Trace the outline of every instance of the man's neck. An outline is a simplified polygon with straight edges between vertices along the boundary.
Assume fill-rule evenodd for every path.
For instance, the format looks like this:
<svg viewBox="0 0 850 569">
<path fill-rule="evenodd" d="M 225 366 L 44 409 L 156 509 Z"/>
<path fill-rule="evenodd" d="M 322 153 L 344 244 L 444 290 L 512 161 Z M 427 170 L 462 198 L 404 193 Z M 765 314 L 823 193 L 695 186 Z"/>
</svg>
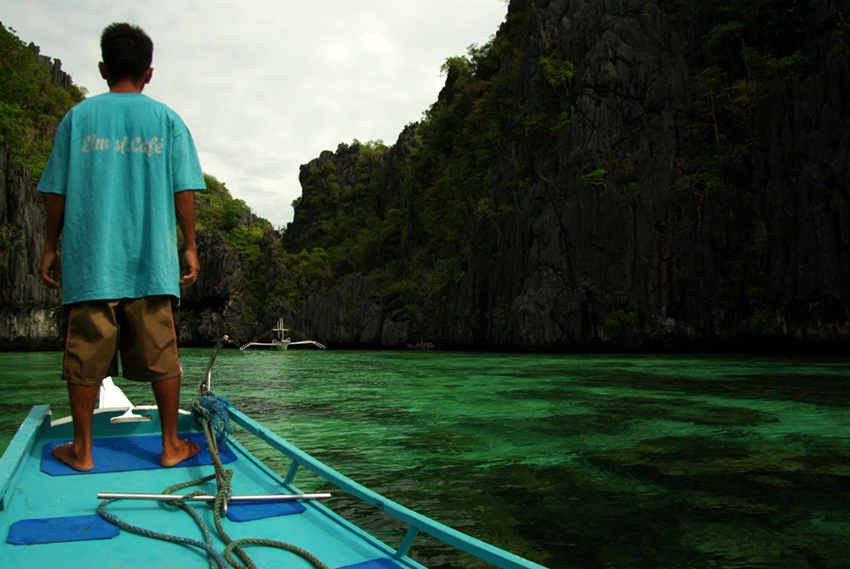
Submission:
<svg viewBox="0 0 850 569">
<path fill-rule="evenodd" d="M 111 93 L 141 93 L 146 85 L 150 82 L 153 74 L 153 68 L 149 67 L 138 80 L 134 80 L 130 75 L 117 81 L 113 81 L 108 72 L 104 63 L 100 62 L 98 66 L 101 76 L 107 83 Z"/>
<path fill-rule="evenodd" d="M 145 85 L 144 81 L 135 82 L 130 78 L 126 78 L 110 86 L 110 93 L 141 93 Z"/>
</svg>

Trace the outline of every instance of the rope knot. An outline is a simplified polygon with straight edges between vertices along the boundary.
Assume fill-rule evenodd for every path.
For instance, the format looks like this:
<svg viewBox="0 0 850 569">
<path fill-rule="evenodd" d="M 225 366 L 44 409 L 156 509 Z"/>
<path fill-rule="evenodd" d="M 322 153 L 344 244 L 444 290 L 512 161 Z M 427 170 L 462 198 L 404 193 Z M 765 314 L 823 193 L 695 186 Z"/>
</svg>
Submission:
<svg viewBox="0 0 850 569">
<path fill-rule="evenodd" d="M 206 421 L 211 421 L 215 430 L 217 443 L 221 444 L 234 430 L 230 422 L 230 418 L 227 409 L 232 406 L 227 398 L 214 395 L 212 392 L 208 391 L 198 399 L 193 400 L 192 405 L 193 427 L 197 430 L 201 430 Z"/>
</svg>

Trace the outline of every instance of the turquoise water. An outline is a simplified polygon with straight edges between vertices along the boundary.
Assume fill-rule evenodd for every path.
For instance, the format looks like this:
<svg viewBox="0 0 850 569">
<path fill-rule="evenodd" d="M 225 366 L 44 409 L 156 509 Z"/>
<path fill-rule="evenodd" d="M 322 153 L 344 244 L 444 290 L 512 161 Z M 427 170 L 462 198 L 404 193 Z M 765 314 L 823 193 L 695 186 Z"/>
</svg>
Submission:
<svg viewBox="0 0 850 569">
<path fill-rule="evenodd" d="M 560 356 L 430 352 L 293 351 L 283 352 L 221 352 L 213 374 L 213 391 L 228 396 L 238 408 L 343 473 L 406 506 L 549 567 L 684 568 L 846 568 L 850 560 L 850 360 L 709 356 Z M 0 354 L 0 376 L 6 388 L 0 407 L 0 449 L 5 447 L 32 403 L 50 403 L 57 417 L 68 413 L 65 389 L 57 374 L 61 354 Z M 395 546 L 407 529 L 374 509 L 338 493 L 329 505 Z M 430 567 L 477 567 L 474 562 L 420 536 L 413 555 Z M 184 349 L 184 405 L 190 400 L 204 371 L 210 350 Z M 237 438 L 283 473 L 289 467 L 264 445 L 237 433 Z M 118 379 L 118 383 L 137 405 L 152 402 L 148 387 Z M 304 491 L 329 489 L 305 473 L 295 483 Z"/>
</svg>

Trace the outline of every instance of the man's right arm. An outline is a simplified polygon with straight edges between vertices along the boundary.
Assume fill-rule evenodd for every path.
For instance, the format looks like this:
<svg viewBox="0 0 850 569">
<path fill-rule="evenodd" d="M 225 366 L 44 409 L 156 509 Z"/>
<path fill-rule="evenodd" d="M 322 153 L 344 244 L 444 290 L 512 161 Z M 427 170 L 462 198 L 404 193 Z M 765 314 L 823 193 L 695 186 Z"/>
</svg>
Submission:
<svg viewBox="0 0 850 569">
<path fill-rule="evenodd" d="M 40 270 L 40 276 L 43 283 L 50 288 L 58 290 L 61 286 L 61 262 L 58 250 L 59 238 L 64 224 L 65 202 L 65 196 L 58 194 L 46 194 L 46 213 L 43 255 Z"/>
</svg>

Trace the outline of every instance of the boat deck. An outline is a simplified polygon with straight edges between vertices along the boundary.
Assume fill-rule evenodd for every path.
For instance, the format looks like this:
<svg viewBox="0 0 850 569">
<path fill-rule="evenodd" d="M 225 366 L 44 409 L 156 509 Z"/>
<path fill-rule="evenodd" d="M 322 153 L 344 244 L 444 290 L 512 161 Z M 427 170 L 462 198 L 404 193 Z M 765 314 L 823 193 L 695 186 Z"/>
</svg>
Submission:
<svg viewBox="0 0 850 569">
<path fill-rule="evenodd" d="M 73 438 L 71 422 L 51 423 L 47 406 L 34 407 L 0 461 L 0 557 L 3 567 L 50 568 L 131 568 L 146 567 L 191 569 L 210 566 L 205 551 L 141 536 L 122 529 L 109 539 L 89 540 L 88 533 L 98 533 L 95 527 L 72 528 L 79 516 L 94 516 L 101 501 L 96 495 L 104 492 L 161 494 L 168 486 L 213 474 L 214 468 L 208 463 L 163 468 L 158 465 L 158 449 L 141 444 L 149 439 L 159 440 L 157 409 L 135 407 L 135 413 L 150 415 L 152 421 L 111 423 L 109 419 L 121 415 L 125 410 L 99 410 L 95 415 L 94 433 L 109 433 L 109 437 L 96 437 L 95 472 L 77 474 L 50 457 L 50 445 Z M 233 468 L 233 496 L 299 493 L 292 483 L 299 468 L 305 467 L 342 489 L 411 525 L 411 530 L 398 549 L 391 548 L 333 513 L 328 507 L 314 500 L 285 503 L 287 508 L 304 510 L 293 514 L 274 510 L 270 517 L 239 522 L 223 519 L 223 524 L 231 539 L 264 538 L 286 542 L 309 552 L 332 569 L 410 569 L 423 567 L 405 555 L 420 530 L 502 567 L 541 567 L 479 541 L 393 503 L 333 471 L 237 411 L 230 410 L 232 420 L 293 460 L 285 480 L 276 474 L 235 441 L 228 441 L 227 468 Z M 153 501 L 121 500 L 108 505 L 107 511 L 125 522 L 154 531 L 203 541 L 202 532 L 188 514 L 177 508 Z M 267 547 L 245 546 L 245 550 L 258 567 L 310 568 L 315 565 L 290 552 Z M 226 548 L 214 528 L 211 504 L 195 502 L 193 506 L 210 528 L 215 549 L 220 552 Z M 18 532 L 22 520 L 30 533 L 32 524 L 39 528 L 37 539 L 54 542 L 20 545 L 8 543 Z M 201 435 L 191 429 L 191 418 L 185 415 L 180 418 L 180 432 Z M 199 487 L 210 495 L 216 492 L 214 479 Z M 40 528 L 49 519 L 54 527 Z M 54 541 L 70 537 L 81 541 Z M 238 509 L 231 501 L 231 516 Z M 175 493 L 189 493 L 196 486 Z M 204 452 L 195 461 L 204 462 Z"/>
<path fill-rule="evenodd" d="M 65 441 L 71 439 L 70 424 L 51 428 L 47 420 L 38 429 L 23 462 L 18 467 L 3 497 L 2 525 L 4 541 L 10 530 L 9 520 L 53 519 L 69 516 L 96 515 L 99 492 L 159 493 L 174 484 L 199 478 L 215 472 L 211 465 L 179 466 L 167 469 L 155 466 L 137 470 L 52 475 L 42 471 L 43 447 L 55 441 Z M 182 569 L 208 567 L 207 555 L 203 550 L 152 539 L 122 530 L 109 540 L 89 540 L 23 545 L 1 544 L 3 567 L 45 568 L 132 567 L 173 567 Z M 370 539 L 328 513 L 323 506 L 307 503 L 303 512 L 243 522 L 222 521 L 233 540 L 247 537 L 280 540 L 305 549 L 333 568 L 392 557 L 389 552 L 372 543 Z M 189 515 L 177 508 L 153 501 L 121 500 L 108 505 L 107 511 L 128 523 L 152 530 L 202 541 L 204 535 Z M 255 495 L 297 493 L 237 443 L 231 441 L 227 444 L 236 459 L 224 466 L 234 469 L 233 495 Z M 311 563 L 290 552 L 272 548 L 247 546 L 245 550 L 259 567 L 314 567 Z M 133 439 L 151 434 L 151 427 L 158 427 L 158 420 L 109 426 L 124 445 L 133 445 Z M 225 545 L 216 537 L 211 504 L 195 502 L 193 506 L 212 530 L 216 549 L 223 552 Z M 216 485 L 213 479 L 199 488 L 215 495 Z M 397 559 L 392 562 L 401 567 L 421 567 L 411 562 Z M 44 539 L 63 539 L 58 531 Z M 100 423 L 113 414 L 98 414 Z M 179 492 L 185 493 L 197 488 L 193 487 Z"/>
</svg>

